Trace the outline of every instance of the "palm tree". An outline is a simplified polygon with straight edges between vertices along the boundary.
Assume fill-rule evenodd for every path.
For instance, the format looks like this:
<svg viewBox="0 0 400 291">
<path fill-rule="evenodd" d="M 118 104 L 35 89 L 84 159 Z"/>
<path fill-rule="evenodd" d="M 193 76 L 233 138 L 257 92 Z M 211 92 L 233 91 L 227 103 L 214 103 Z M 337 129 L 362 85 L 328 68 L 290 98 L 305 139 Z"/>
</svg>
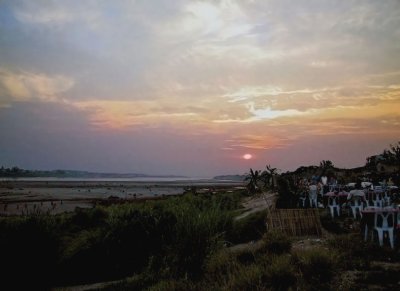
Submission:
<svg viewBox="0 0 400 291">
<path fill-rule="evenodd" d="M 267 169 L 263 171 L 260 176 L 264 183 L 264 187 L 266 188 L 270 187 L 268 188 L 274 189 L 275 187 L 275 180 L 274 182 L 275 177 L 277 174 L 277 168 L 273 168 L 269 165 L 267 165 L 266 168 Z"/>
<path fill-rule="evenodd" d="M 260 174 L 259 176 L 260 171 L 252 171 L 254 170 L 250 168 L 250 172 L 245 179 L 245 181 L 249 181 L 249 182 L 246 187 L 251 194 L 257 193 L 255 192 L 259 191 L 258 182 L 260 178 Z"/>
</svg>

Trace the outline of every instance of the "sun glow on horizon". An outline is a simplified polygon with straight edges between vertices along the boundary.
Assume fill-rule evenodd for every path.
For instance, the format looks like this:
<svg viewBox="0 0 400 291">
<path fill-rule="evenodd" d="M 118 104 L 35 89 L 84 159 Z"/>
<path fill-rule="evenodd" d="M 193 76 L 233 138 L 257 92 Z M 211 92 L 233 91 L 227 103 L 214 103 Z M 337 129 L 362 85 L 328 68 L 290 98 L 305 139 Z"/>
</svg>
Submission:
<svg viewBox="0 0 400 291">
<path fill-rule="evenodd" d="M 220 0 L 156 1 L 113 1 L 106 5 L 93 1 L 59 1 L 0 1 L 0 17 L 2 38 L 0 45 L 0 161 L 7 166 L 19 165 L 24 168 L 70 168 L 103 171 L 161 173 L 193 176 L 218 175 L 224 172 L 242 172 L 251 166 L 263 167 L 264 162 L 285 170 L 297 169 L 299 165 L 316 163 L 328 159 L 339 165 L 355 167 L 365 162 L 365 157 L 376 154 L 384 147 L 397 141 L 400 134 L 400 66 L 398 39 L 400 23 L 400 1 L 391 0 L 383 6 L 374 0 L 335 1 L 326 5 L 303 0 L 240 1 Z M 28 142 L 33 152 L 25 150 Z"/>
<path fill-rule="evenodd" d="M 252 159 L 253 156 L 250 154 L 244 154 L 242 157 L 243 159 L 248 160 Z"/>
</svg>

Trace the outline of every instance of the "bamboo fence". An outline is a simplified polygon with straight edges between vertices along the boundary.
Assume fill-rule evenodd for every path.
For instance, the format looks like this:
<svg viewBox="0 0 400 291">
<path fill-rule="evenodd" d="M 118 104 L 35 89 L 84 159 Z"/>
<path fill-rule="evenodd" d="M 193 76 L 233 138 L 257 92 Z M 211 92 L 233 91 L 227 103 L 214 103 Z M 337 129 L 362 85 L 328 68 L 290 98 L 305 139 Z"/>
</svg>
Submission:
<svg viewBox="0 0 400 291">
<path fill-rule="evenodd" d="M 321 236 L 322 232 L 322 229 L 318 211 L 318 209 L 313 209 L 273 209 L 269 214 L 267 218 L 267 226 L 268 230 L 279 230 L 290 236 L 306 236 L 308 235 Z"/>
</svg>

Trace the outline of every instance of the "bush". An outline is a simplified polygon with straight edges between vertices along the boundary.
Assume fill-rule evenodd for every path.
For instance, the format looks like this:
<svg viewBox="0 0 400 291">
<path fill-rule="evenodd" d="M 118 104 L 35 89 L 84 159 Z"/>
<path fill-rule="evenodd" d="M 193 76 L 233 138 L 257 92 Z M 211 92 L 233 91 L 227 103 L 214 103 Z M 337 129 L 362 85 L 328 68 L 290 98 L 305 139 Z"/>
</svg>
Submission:
<svg viewBox="0 0 400 291">
<path fill-rule="evenodd" d="M 47 290 L 53 283 L 59 243 L 58 236 L 58 225 L 55 217 L 47 215 L 36 215 L 25 217 L 13 217 L 0 219 L 0 253 L 2 265 L 2 283 L 6 286 L 21 290 L 28 289 Z"/>
<path fill-rule="evenodd" d="M 81 229 L 86 229 L 92 227 L 103 226 L 108 216 L 108 213 L 104 207 L 98 206 L 97 207 L 90 209 L 82 209 L 76 208 L 75 212 L 72 215 L 71 219 L 71 223 Z"/>
<path fill-rule="evenodd" d="M 364 242 L 363 238 L 357 233 L 349 234 L 336 236 L 328 241 L 329 246 L 335 249 L 339 255 L 340 267 L 345 269 L 362 268 L 368 268 L 370 265 L 370 261 L 374 260 L 395 261 L 400 261 L 400 252 L 393 250 L 389 247 L 380 247 L 379 244 L 370 242 Z"/>
<path fill-rule="evenodd" d="M 284 234 L 281 232 L 275 231 L 271 231 L 267 233 L 266 233 L 263 238 L 264 242 L 264 247 L 268 252 L 276 254 L 281 254 L 290 252 L 292 244 L 291 240 Z"/>
<path fill-rule="evenodd" d="M 287 290 L 291 287 L 296 285 L 297 278 L 296 277 L 296 271 L 291 261 L 290 256 L 277 256 L 272 259 L 271 263 L 267 267 L 266 273 L 269 286 L 271 286 L 272 290 Z"/>
<path fill-rule="evenodd" d="M 235 290 L 239 291 L 250 290 L 262 290 L 261 288 L 265 285 L 266 279 L 264 270 L 262 266 L 256 265 L 245 266 L 239 265 L 235 273 L 231 274 L 222 289 L 225 290 Z"/>
<path fill-rule="evenodd" d="M 156 274 L 156 281 L 147 280 L 139 289 L 147 288 L 161 281 L 160 286 L 181 286 L 180 278 L 200 279 L 204 272 L 205 263 L 222 245 L 226 231 L 231 231 L 233 212 L 240 203 L 241 193 L 228 193 L 216 195 L 186 195 L 159 201 L 146 201 L 142 203 L 128 203 L 90 209 L 78 209 L 74 212 L 54 216 L 34 215 L 28 217 L 0 218 L 0 244 L 3 262 L 8 270 L 3 274 L 8 280 L 12 274 L 18 274 L 19 281 L 42 290 L 53 285 L 83 284 L 96 281 L 113 280 L 139 273 L 144 276 Z M 140 286 L 136 279 L 139 275 L 130 280 L 117 285 L 121 287 L 132 285 Z M 45 267 L 37 268 L 38 262 Z"/>
<path fill-rule="evenodd" d="M 285 177 L 281 177 L 277 179 L 278 189 L 278 197 L 276 203 L 276 207 L 279 208 L 293 208 L 296 206 L 297 202 L 297 198 L 294 190 L 292 190 L 289 179 Z"/>
<path fill-rule="evenodd" d="M 345 231 L 342 227 L 340 222 L 340 218 L 338 218 L 332 219 L 332 218 L 329 212 L 329 209 L 324 209 L 320 211 L 320 219 L 322 227 L 326 230 L 335 234 L 341 234 L 345 233 Z"/>
<path fill-rule="evenodd" d="M 232 225 L 232 229 L 226 233 L 226 237 L 228 241 L 235 244 L 239 243 L 243 243 L 255 240 L 261 239 L 263 235 L 266 231 L 266 225 L 265 221 L 266 221 L 267 211 L 260 211 L 249 215 L 239 220 L 235 220 Z"/>
<path fill-rule="evenodd" d="M 159 291 L 172 290 L 176 291 L 199 290 L 194 283 L 188 280 L 184 280 L 182 279 L 180 280 L 171 279 L 167 280 L 163 280 L 145 290 L 152 291 Z"/>
<path fill-rule="evenodd" d="M 217 252 L 209 257 L 206 263 L 205 268 L 205 273 L 210 282 L 217 281 L 223 281 L 227 277 L 231 276 L 231 274 L 235 272 L 239 265 L 239 263 L 236 258 L 235 254 L 230 251 L 226 250 L 222 250 Z"/>
<path fill-rule="evenodd" d="M 207 256 L 217 249 L 219 245 L 223 242 L 223 233 L 226 228 L 230 228 L 232 219 L 231 215 L 226 212 L 221 211 L 217 206 L 200 211 L 200 210 L 190 205 L 185 205 L 183 208 L 176 212 L 177 220 L 174 231 L 175 235 L 174 243 L 168 248 L 169 262 L 169 266 L 176 275 L 188 275 L 192 277 L 196 277 L 200 275 L 205 263 Z"/>
<path fill-rule="evenodd" d="M 298 265 L 304 282 L 308 289 L 313 290 L 319 290 L 328 288 L 329 284 L 333 277 L 336 263 L 335 258 L 329 250 L 315 249 L 301 252 L 296 254 L 295 259 Z"/>
</svg>

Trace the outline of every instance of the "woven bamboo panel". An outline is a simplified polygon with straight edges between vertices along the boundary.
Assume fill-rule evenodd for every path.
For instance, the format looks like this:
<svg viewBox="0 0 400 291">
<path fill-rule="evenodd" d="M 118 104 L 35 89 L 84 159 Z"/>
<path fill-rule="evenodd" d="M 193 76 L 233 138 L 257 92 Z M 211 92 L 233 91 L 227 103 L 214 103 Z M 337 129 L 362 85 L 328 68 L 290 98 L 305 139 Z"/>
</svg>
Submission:
<svg viewBox="0 0 400 291">
<path fill-rule="evenodd" d="M 290 236 L 298 236 L 315 235 L 320 236 L 322 233 L 322 229 L 318 211 L 317 209 L 275 209 L 270 212 L 267 218 L 269 230 L 280 230 L 286 234 Z"/>
</svg>

